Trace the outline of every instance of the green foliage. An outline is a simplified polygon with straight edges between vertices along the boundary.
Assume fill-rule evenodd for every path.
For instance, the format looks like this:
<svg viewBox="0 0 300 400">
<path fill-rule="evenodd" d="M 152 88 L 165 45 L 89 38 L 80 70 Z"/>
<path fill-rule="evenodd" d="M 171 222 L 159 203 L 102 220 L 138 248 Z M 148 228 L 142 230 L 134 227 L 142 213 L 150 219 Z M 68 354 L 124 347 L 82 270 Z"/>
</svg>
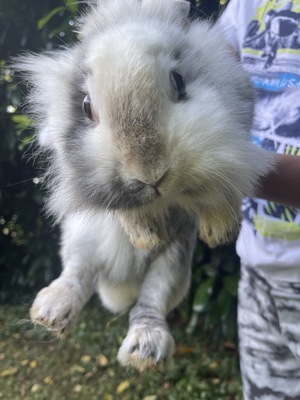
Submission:
<svg viewBox="0 0 300 400">
<path fill-rule="evenodd" d="M 23 50 L 39 51 L 41 49 L 49 50 L 76 38 L 69 27 L 73 24 L 78 4 L 61 0 L 39 2 L 35 0 L 28 0 L 21 2 L 14 0 L 7 2 L 0 0 L 0 24 L 1 28 L 0 43 L 0 129 L 1 135 L 0 158 L 0 269 L 1 276 L 0 283 L 0 301 L 17 300 L 24 292 L 31 292 L 51 281 L 59 272 L 59 265 L 57 243 L 57 229 L 52 228 L 49 221 L 42 215 L 43 197 L 41 188 L 43 167 L 35 158 L 34 153 L 32 122 L 28 116 L 22 113 L 21 101 L 26 90 L 15 78 L 9 63 L 10 58 L 17 55 Z M 55 7 L 56 12 L 50 11 Z"/>
<path fill-rule="evenodd" d="M 21 2 L 14 0 L 7 2 L 0 0 L 0 25 L 2 29 L 0 37 L 0 130 L 1 134 L 0 159 L 0 293 L 0 301 L 16 300 L 25 293 L 35 292 L 58 275 L 60 268 L 58 256 L 58 232 L 42 213 L 43 205 L 42 175 L 44 167 L 34 156 L 34 148 L 32 122 L 26 114 L 22 114 L 21 102 L 26 90 L 15 78 L 9 64 L 10 57 L 19 54 L 23 50 L 39 51 L 44 49 L 49 50 L 77 39 L 72 30 L 79 6 L 79 2 L 66 0 L 25 0 Z M 199 242 L 195 256 L 194 271 L 189 310 L 192 315 L 188 330 L 195 329 L 197 321 L 201 321 L 206 329 L 213 328 L 216 333 L 234 337 L 236 326 L 236 305 L 238 274 L 238 261 L 233 247 L 221 248 L 211 251 Z M 220 10 L 218 1 L 202 0 L 199 15 L 209 15 Z M 200 3 L 192 0 L 193 6 Z"/>
<path fill-rule="evenodd" d="M 192 17 L 204 17 L 212 19 L 216 19 L 222 10 L 222 6 L 227 3 L 227 0 L 190 0 L 191 5 L 192 5 L 191 9 L 191 13 Z"/>
<path fill-rule="evenodd" d="M 198 243 L 194 259 L 193 278 L 191 294 L 192 312 L 192 316 L 187 330 L 190 334 L 197 326 L 200 320 L 203 325 L 204 329 L 213 329 L 216 336 L 224 336 L 232 339 L 236 339 L 236 315 L 237 295 L 239 275 L 239 260 L 237 256 L 233 245 L 221 247 L 213 250 L 207 249 L 204 244 Z"/>
</svg>

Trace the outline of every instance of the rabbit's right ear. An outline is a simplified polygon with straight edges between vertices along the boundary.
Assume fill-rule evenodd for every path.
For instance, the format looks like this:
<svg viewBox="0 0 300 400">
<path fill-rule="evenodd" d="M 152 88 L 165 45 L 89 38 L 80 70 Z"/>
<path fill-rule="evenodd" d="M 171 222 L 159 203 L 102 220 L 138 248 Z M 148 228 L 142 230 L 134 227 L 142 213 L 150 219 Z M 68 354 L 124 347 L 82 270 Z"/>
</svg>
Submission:
<svg viewBox="0 0 300 400">
<path fill-rule="evenodd" d="M 175 0 L 175 8 L 178 14 L 180 14 L 181 17 L 184 18 L 188 17 L 190 10 L 190 4 L 188 1 L 182 0 Z"/>
<path fill-rule="evenodd" d="M 118 0 L 92 0 L 87 2 L 90 6 L 90 7 L 82 21 L 83 22 L 78 22 L 79 31 L 82 37 L 85 38 L 94 33 L 103 31 L 113 24 L 117 24 L 119 21 L 123 20 L 125 16 L 133 16 L 138 14 L 142 10 L 145 15 L 153 16 L 158 19 L 172 22 L 176 22 L 183 25 L 186 23 L 190 8 L 190 2 L 183 0 L 124 0 L 121 2 Z"/>
<path fill-rule="evenodd" d="M 173 16 L 173 19 L 181 19 L 185 18 L 189 15 L 190 7 L 190 2 L 185 0 L 133 0 L 133 4 L 134 2 L 138 3 L 141 2 L 141 6 L 148 9 L 149 11 L 153 11 L 153 14 L 157 15 L 161 17 L 169 18 Z M 87 2 L 89 4 L 103 8 L 107 7 L 112 0 L 91 0 Z"/>
<path fill-rule="evenodd" d="M 142 7 L 150 12 L 154 15 L 159 17 L 163 19 L 174 21 L 178 20 L 182 20 L 188 17 L 190 9 L 190 2 L 183 0 L 142 0 Z"/>
</svg>

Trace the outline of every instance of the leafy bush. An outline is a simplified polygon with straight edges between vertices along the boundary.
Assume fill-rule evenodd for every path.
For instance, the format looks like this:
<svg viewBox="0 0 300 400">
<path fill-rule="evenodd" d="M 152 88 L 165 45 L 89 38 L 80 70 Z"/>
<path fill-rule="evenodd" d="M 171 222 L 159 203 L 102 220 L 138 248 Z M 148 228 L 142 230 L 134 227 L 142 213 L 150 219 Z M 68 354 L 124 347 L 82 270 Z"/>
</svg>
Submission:
<svg viewBox="0 0 300 400">
<path fill-rule="evenodd" d="M 74 35 L 70 29 L 78 7 L 76 3 L 60 0 L 39 2 L 35 0 L 29 0 L 22 2 L 12 0 L 1 4 L 0 22 L 1 28 L 0 45 L 2 49 L 0 60 L 0 129 L 1 133 L 0 196 L 1 207 L 0 212 L 0 269 L 1 273 L 0 286 L 0 301 L 16 299 L 25 292 L 30 292 L 50 281 L 58 274 L 59 266 L 57 243 L 57 229 L 53 229 L 50 224 L 42 215 L 43 196 L 40 186 L 41 165 L 32 157 L 34 145 L 30 119 L 26 115 L 22 115 L 21 100 L 26 89 L 15 80 L 8 61 L 13 56 L 18 55 L 23 49 L 37 51 L 44 49 L 49 50 L 73 39 Z"/>
<path fill-rule="evenodd" d="M 0 301 L 17 300 L 26 293 L 36 292 L 39 288 L 47 284 L 60 273 L 60 263 L 58 257 L 58 229 L 52 227 L 50 222 L 42 214 L 43 194 L 40 176 L 44 166 L 32 157 L 34 150 L 32 123 L 28 117 L 22 114 L 21 100 L 26 90 L 15 78 L 7 60 L 25 50 L 39 51 L 43 49 L 49 50 L 76 39 L 72 29 L 78 8 L 78 3 L 66 0 L 28 0 L 21 2 L 14 0 L 2 4 L 4 11 L 0 15 L 0 23 L 3 32 L 0 38 L 2 53 L 0 59 L 0 118 L 1 142 L 0 196 L 1 205 L 0 214 L 0 266 L 1 270 L 0 289 Z M 192 315 L 188 329 L 193 331 L 200 316 L 205 328 L 214 328 L 214 331 L 231 337 L 235 335 L 236 319 L 236 297 L 238 277 L 238 262 L 233 246 L 221 248 L 211 251 L 202 243 L 198 244 L 194 260 L 194 270 L 189 311 Z M 214 12 L 215 17 L 220 9 L 218 0 L 192 1 L 192 15 L 210 15 Z"/>
<path fill-rule="evenodd" d="M 189 325 L 186 331 L 191 332 L 198 327 L 199 321 L 204 329 L 213 330 L 215 336 L 219 337 L 224 336 L 231 339 L 236 339 L 236 318 L 237 294 L 239 275 L 239 259 L 235 252 L 234 245 L 220 247 L 213 250 L 208 249 L 204 244 L 199 242 L 195 252 L 193 268 L 193 277 L 191 289 L 191 315 Z"/>
</svg>

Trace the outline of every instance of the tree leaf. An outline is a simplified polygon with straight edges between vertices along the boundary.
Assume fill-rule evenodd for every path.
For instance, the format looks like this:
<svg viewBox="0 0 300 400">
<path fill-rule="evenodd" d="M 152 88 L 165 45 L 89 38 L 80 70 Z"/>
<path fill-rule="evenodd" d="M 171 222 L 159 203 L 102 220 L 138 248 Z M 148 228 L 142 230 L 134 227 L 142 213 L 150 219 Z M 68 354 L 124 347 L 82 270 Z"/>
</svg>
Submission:
<svg viewBox="0 0 300 400">
<path fill-rule="evenodd" d="M 228 293 L 235 297 L 237 296 L 238 288 L 238 283 L 239 277 L 236 275 L 229 275 L 223 278 L 223 284 L 225 288 Z"/>
<path fill-rule="evenodd" d="M 206 308 L 212 294 L 215 281 L 215 277 L 210 277 L 200 284 L 196 291 L 193 304 L 193 310 L 198 313 L 203 312 Z"/>
<path fill-rule="evenodd" d="M 51 11 L 44 17 L 39 20 L 37 25 L 38 29 L 43 29 L 48 23 L 52 18 L 60 12 L 65 10 L 66 9 L 64 6 L 61 6 L 57 7 Z"/>
<path fill-rule="evenodd" d="M 11 376 L 17 373 L 18 369 L 16 367 L 12 367 L 10 368 L 9 368 L 0 372 L 0 377 L 4 377 Z"/>
<path fill-rule="evenodd" d="M 79 3 L 77 1 L 73 0 L 63 0 L 68 10 L 69 10 L 72 15 L 76 15 L 78 11 L 78 9 Z"/>
<path fill-rule="evenodd" d="M 130 385 L 130 381 L 128 380 L 121 382 L 118 386 L 116 390 L 117 393 L 119 394 L 123 392 L 128 389 Z"/>
<path fill-rule="evenodd" d="M 217 299 L 217 308 L 219 313 L 219 317 L 221 318 L 221 320 L 227 319 L 226 318 L 229 312 L 232 302 L 232 297 L 227 291 L 224 287 L 223 287 L 218 294 Z"/>
<path fill-rule="evenodd" d="M 11 117 L 11 118 L 14 123 L 21 126 L 25 128 L 29 128 L 33 126 L 33 120 L 26 115 L 25 114 L 19 115 L 21 114 L 16 114 Z"/>
</svg>

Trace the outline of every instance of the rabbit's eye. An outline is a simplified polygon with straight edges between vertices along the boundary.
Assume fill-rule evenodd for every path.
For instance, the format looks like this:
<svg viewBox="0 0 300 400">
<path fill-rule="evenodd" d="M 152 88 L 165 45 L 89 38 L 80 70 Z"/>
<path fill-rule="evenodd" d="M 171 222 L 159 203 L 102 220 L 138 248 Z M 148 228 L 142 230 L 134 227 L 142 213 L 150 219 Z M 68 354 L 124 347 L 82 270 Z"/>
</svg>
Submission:
<svg viewBox="0 0 300 400">
<path fill-rule="evenodd" d="M 91 100 L 89 95 L 86 95 L 84 99 L 82 105 L 82 107 L 83 111 L 88 118 L 92 121 L 94 121 L 94 118 L 92 110 Z"/>
<path fill-rule="evenodd" d="M 173 85 L 177 92 L 177 100 L 181 100 L 181 99 L 185 98 L 186 94 L 186 88 L 185 81 L 182 75 L 177 72 L 173 70 L 174 71 L 170 71 L 170 79 Z"/>
</svg>

